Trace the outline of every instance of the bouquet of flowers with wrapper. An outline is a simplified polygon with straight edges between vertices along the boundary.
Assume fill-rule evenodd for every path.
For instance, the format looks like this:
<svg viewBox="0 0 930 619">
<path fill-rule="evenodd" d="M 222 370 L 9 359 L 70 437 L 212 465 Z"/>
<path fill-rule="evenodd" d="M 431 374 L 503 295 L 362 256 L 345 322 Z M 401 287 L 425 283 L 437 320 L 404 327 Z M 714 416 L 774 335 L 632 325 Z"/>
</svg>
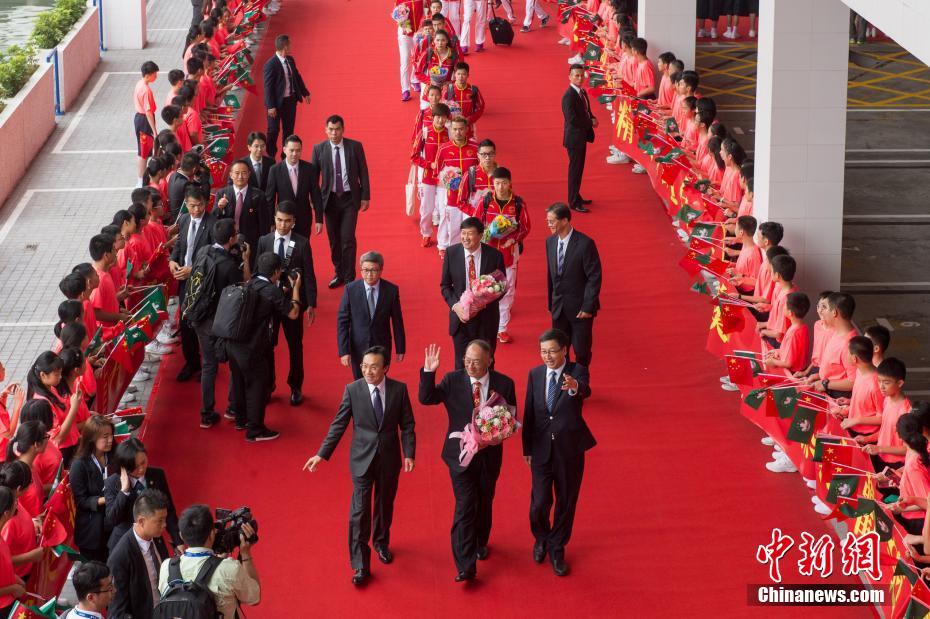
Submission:
<svg viewBox="0 0 930 619">
<path fill-rule="evenodd" d="M 441 185 L 448 190 L 453 191 L 457 191 L 462 180 L 463 174 L 462 170 L 460 168 L 451 166 L 446 166 L 439 172 L 438 179 Z"/>
<path fill-rule="evenodd" d="M 462 114 L 462 108 L 459 102 L 455 100 L 446 100 L 444 102 L 450 110 L 450 118 L 454 118 L 457 116 Z"/>
<path fill-rule="evenodd" d="M 437 66 L 429 67 L 428 75 L 432 84 L 439 86 L 446 82 L 449 74 L 449 70 L 447 67 Z"/>
<path fill-rule="evenodd" d="M 503 240 L 517 231 L 518 225 L 516 221 L 507 215 L 502 214 L 498 214 L 488 225 L 485 229 L 482 240 L 484 242 L 491 240 Z"/>
<path fill-rule="evenodd" d="M 502 297 L 507 289 L 506 277 L 499 269 L 490 274 L 480 275 L 474 282 L 471 288 L 463 292 L 458 302 L 467 314 L 468 318 L 472 318 L 491 303 Z"/>
<path fill-rule="evenodd" d="M 452 432 L 448 438 L 458 438 L 460 442 L 459 464 L 463 467 L 467 467 L 477 452 L 486 447 L 500 444 L 505 440 L 513 436 L 522 424 L 516 419 L 516 408 L 507 404 L 505 400 L 499 394 L 493 393 L 485 404 L 474 409 L 471 422 L 465 426 L 462 432 Z"/>
<path fill-rule="evenodd" d="M 478 212 L 486 197 L 491 191 L 490 189 L 486 188 L 476 189 L 469 198 L 469 204 L 473 213 Z"/>
<path fill-rule="evenodd" d="M 396 22 L 398 26 L 404 32 L 402 33 L 409 35 L 414 31 L 410 19 L 410 14 L 409 7 L 405 5 L 398 5 L 400 6 L 395 6 L 391 14 L 391 18 Z"/>
</svg>

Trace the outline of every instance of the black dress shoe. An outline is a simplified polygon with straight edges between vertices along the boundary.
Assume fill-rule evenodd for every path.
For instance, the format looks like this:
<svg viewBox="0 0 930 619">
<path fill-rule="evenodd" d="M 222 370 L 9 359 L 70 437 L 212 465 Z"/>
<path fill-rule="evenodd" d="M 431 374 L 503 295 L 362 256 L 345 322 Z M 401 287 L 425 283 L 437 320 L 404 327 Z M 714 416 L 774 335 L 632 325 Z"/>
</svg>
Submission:
<svg viewBox="0 0 930 619">
<path fill-rule="evenodd" d="M 375 549 L 379 560 L 384 564 L 390 564 L 393 560 L 393 555 L 389 548 L 385 547 Z"/>
<path fill-rule="evenodd" d="M 537 564 L 541 564 L 544 561 L 546 553 L 546 548 L 544 542 L 535 542 L 533 549 L 533 559 Z"/>
<path fill-rule="evenodd" d="M 366 582 L 370 575 L 369 571 L 363 568 L 359 568 L 361 569 L 357 569 L 353 575 L 352 580 L 353 585 L 357 586 L 361 586 Z"/>
<path fill-rule="evenodd" d="M 562 577 L 568 575 L 568 567 L 564 559 L 564 555 L 560 553 L 551 553 L 551 562 L 555 575 Z"/>
<path fill-rule="evenodd" d="M 592 204 L 592 200 L 588 199 L 582 199 L 581 201 L 583 205 L 588 205 Z"/>
<path fill-rule="evenodd" d="M 576 207 L 572 207 L 572 210 L 575 210 L 576 212 L 583 213 L 587 213 L 591 211 L 585 207 L 586 206 L 580 205 Z"/>
<path fill-rule="evenodd" d="M 192 366 L 185 364 L 177 375 L 176 380 L 179 382 L 185 382 L 193 378 L 196 373 L 200 371 L 200 368 L 196 366 Z"/>
<path fill-rule="evenodd" d="M 334 289 L 340 286 L 344 283 L 342 278 L 335 276 L 328 284 L 328 289 Z"/>
<path fill-rule="evenodd" d="M 476 575 L 476 570 L 466 570 L 458 573 L 455 578 L 455 582 L 460 582 L 471 581 L 475 579 Z"/>
<path fill-rule="evenodd" d="M 298 390 L 292 390 L 290 397 L 290 406 L 298 406 L 303 402 L 304 398 L 303 394 Z"/>
<path fill-rule="evenodd" d="M 477 559 L 482 560 L 486 560 L 489 554 L 489 550 L 487 546 L 479 546 L 476 553 Z"/>
</svg>

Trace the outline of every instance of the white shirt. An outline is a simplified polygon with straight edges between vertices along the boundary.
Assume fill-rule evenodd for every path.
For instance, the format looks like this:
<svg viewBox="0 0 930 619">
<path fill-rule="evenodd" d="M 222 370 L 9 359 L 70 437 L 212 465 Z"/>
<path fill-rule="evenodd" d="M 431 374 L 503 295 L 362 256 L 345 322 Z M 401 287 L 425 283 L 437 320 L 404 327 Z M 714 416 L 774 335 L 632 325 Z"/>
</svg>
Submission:
<svg viewBox="0 0 930 619">
<path fill-rule="evenodd" d="M 381 383 L 377 385 L 366 383 L 369 389 L 370 398 L 374 407 L 374 392 L 376 388 L 379 392 L 380 397 L 382 405 L 382 411 L 386 411 L 386 379 L 382 379 Z"/>
<path fill-rule="evenodd" d="M 552 375 L 555 374 L 557 391 L 561 390 L 562 380 L 562 375 L 566 366 L 566 362 L 564 360 L 562 365 L 555 369 L 547 368 L 546 376 L 545 393 L 548 395 L 549 384 L 551 380 Z M 567 391 L 570 396 L 574 396 L 578 391 L 571 389 Z M 558 396 L 557 392 L 556 398 Z"/>
<path fill-rule="evenodd" d="M 153 545 L 151 540 L 145 540 L 137 535 L 134 527 L 132 530 L 143 556 L 148 574 L 151 588 L 152 589 L 153 605 L 158 602 L 160 596 L 158 587 L 159 573 L 160 566 L 155 564 L 149 548 Z"/>
<path fill-rule="evenodd" d="M 186 249 L 184 266 L 190 266 L 192 262 L 194 254 L 194 246 L 202 224 L 202 218 L 195 219 L 191 217 L 188 232 L 188 244 Z"/>
<path fill-rule="evenodd" d="M 486 403 L 488 399 L 489 385 L 489 379 L 490 375 L 488 371 L 483 377 L 476 379 L 469 376 L 471 390 L 473 393 L 475 383 L 481 384 L 481 393 L 479 405 L 482 405 Z"/>
<path fill-rule="evenodd" d="M 567 253 L 567 248 L 568 244 L 573 232 L 573 228 L 570 228 L 568 232 L 564 238 L 557 238 L 556 259 L 556 263 L 558 260 L 558 254 L 560 248 L 561 250 L 563 261 L 563 268 L 564 266 L 564 260 Z"/>
<path fill-rule="evenodd" d="M 344 140 L 337 144 L 330 143 L 333 159 L 334 176 L 333 181 L 334 182 L 333 191 L 335 191 L 336 171 L 335 173 L 336 148 L 340 148 L 340 156 L 341 172 L 343 183 L 343 190 L 346 192 L 350 191 L 348 180 L 345 143 Z"/>
<path fill-rule="evenodd" d="M 76 608 L 74 608 L 59 617 L 62 619 L 81 619 L 98 618 L 103 619 L 103 615 L 95 611 Z"/>
<path fill-rule="evenodd" d="M 478 248 L 471 254 L 466 248 L 464 252 L 465 259 L 465 263 L 466 285 L 468 282 L 469 256 L 474 256 L 474 260 L 476 277 L 481 275 L 481 245 L 479 244 Z"/>
<path fill-rule="evenodd" d="M 283 66 L 285 78 L 285 84 L 283 96 L 288 97 L 293 94 L 293 90 L 291 82 L 291 68 L 288 63 L 286 56 L 276 52 L 276 55 Z"/>
<path fill-rule="evenodd" d="M 285 236 L 280 235 L 276 230 L 275 233 L 274 242 L 272 250 L 273 253 L 278 254 L 279 239 L 284 239 L 284 252 L 286 257 L 290 253 L 289 249 L 291 241 L 291 234 L 289 233 Z"/>
</svg>

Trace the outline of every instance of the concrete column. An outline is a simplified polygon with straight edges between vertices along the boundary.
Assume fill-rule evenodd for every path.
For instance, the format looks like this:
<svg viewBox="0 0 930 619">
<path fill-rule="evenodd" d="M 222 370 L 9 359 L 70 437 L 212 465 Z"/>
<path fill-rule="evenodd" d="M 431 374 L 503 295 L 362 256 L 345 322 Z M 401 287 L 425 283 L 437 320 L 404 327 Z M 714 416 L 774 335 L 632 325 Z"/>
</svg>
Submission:
<svg viewBox="0 0 930 619">
<path fill-rule="evenodd" d="M 638 35 L 648 41 L 648 57 L 655 63 L 658 55 L 666 51 L 671 51 L 684 62 L 686 69 L 693 69 L 695 65 L 696 23 L 696 2 L 689 0 L 639 0 L 637 19 Z"/>
<path fill-rule="evenodd" d="M 147 27 L 146 0 L 102 0 L 104 47 L 108 49 L 143 49 L 147 42 Z"/>
<path fill-rule="evenodd" d="M 840 284 L 843 212 L 848 61 L 848 9 L 841 0 L 762 0 L 760 7 L 756 104 L 755 176 L 754 212 L 760 221 L 773 220 L 784 224 L 786 232 L 783 243 L 798 261 L 798 282 L 805 291 L 815 294 L 822 289 L 837 290 Z"/>
</svg>

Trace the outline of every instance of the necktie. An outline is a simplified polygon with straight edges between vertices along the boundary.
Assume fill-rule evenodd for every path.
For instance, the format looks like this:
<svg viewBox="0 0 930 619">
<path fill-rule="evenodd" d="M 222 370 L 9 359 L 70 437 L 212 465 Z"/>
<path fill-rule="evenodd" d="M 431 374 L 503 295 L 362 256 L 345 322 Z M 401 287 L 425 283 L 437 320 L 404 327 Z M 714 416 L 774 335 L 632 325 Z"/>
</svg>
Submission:
<svg viewBox="0 0 930 619">
<path fill-rule="evenodd" d="M 235 212 L 235 221 L 237 226 L 239 226 L 241 213 L 244 205 L 244 190 L 240 190 L 237 194 Z"/>
<path fill-rule="evenodd" d="M 144 483 L 140 480 L 138 480 L 135 484 L 133 488 L 133 489 L 136 493 L 140 493 L 144 491 L 145 487 Z"/>
<path fill-rule="evenodd" d="M 285 91 L 284 96 L 289 96 L 293 94 L 292 80 L 290 67 L 289 62 L 286 57 L 283 62 L 283 65 L 285 77 Z"/>
<path fill-rule="evenodd" d="M 257 161 L 258 162 L 253 162 L 253 166 L 256 178 L 256 185 L 261 186 L 261 181 L 262 167 L 261 160 Z"/>
<path fill-rule="evenodd" d="M 475 263 L 474 254 L 470 254 L 468 257 L 469 261 L 468 268 L 468 280 L 469 288 L 472 288 L 474 282 L 477 278 L 476 266 Z"/>
<path fill-rule="evenodd" d="M 553 411 L 558 390 L 556 371 L 549 371 L 549 379 L 546 398 L 546 405 L 549 412 Z"/>
<path fill-rule="evenodd" d="M 335 148 L 335 161 L 334 165 L 335 171 L 335 184 L 334 191 L 337 196 L 341 196 L 344 192 L 344 183 L 342 171 L 342 162 L 340 153 L 341 147 L 337 146 Z"/>
<path fill-rule="evenodd" d="M 296 166 L 292 168 L 288 167 L 291 183 L 292 188 L 295 198 L 297 194 L 298 180 L 297 168 Z"/>
<path fill-rule="evenodd" d="M 473 384 L 473 402 L 475 407 L 480 406 L 481 400 L 481 383 L 476 380 Z"/>
<path fill-rule="evenodd" d="M 194 253 L 194 247 L 197 233 L 198 223 L 193 218 L 190 222 L 189 231 L 185 256 L 185 266 L 190 266 L 192 262 L 192 258 Z"/>
<path fill-rule="evenodd" d="M 561 276 L 562 272 L 564 263 L 564 241 L 560 240 L 558 241 L 557 262 L 557 274 Z"/>
<path fill-rule="evenodd" d="M 373 318 L 375 313 L 376 304 L 373 287 L 369 287 L 368 290 L 367 299 L 369 311 L 370 318 Z"/>
<path fill-rule="evenodd" d="M 277 253 L 282 262 L 285 260 L 285 251 L 284 247 L 285 237 L 279 237 L 278 244 Z"/>
<path fill-rule="evenodd" d="M 586 112 L 589 112 L 589 104 L 586 93 L 585 93 L 584 89 L 580 89 L 579 94 L 583 102 L 584 107 Z"/>
<path fill-rule="evenodd" d="M 148 553 L 154 567 L 154 571 L 149 573 L 152 590 L 153 604 L 159 602 L 160 596 L 158 586 L 158 575 L 161 562 L 153 540 L 149 545 Z"/>
<path fill-rule="evenodd" d="M 379 428 L 382 426 L 384 416 L 384 412 L 383 405 L 380 393 L 380 389 L 376 387 L 373 391 L 373 407 L 377 423 Z"/>
</svg>

